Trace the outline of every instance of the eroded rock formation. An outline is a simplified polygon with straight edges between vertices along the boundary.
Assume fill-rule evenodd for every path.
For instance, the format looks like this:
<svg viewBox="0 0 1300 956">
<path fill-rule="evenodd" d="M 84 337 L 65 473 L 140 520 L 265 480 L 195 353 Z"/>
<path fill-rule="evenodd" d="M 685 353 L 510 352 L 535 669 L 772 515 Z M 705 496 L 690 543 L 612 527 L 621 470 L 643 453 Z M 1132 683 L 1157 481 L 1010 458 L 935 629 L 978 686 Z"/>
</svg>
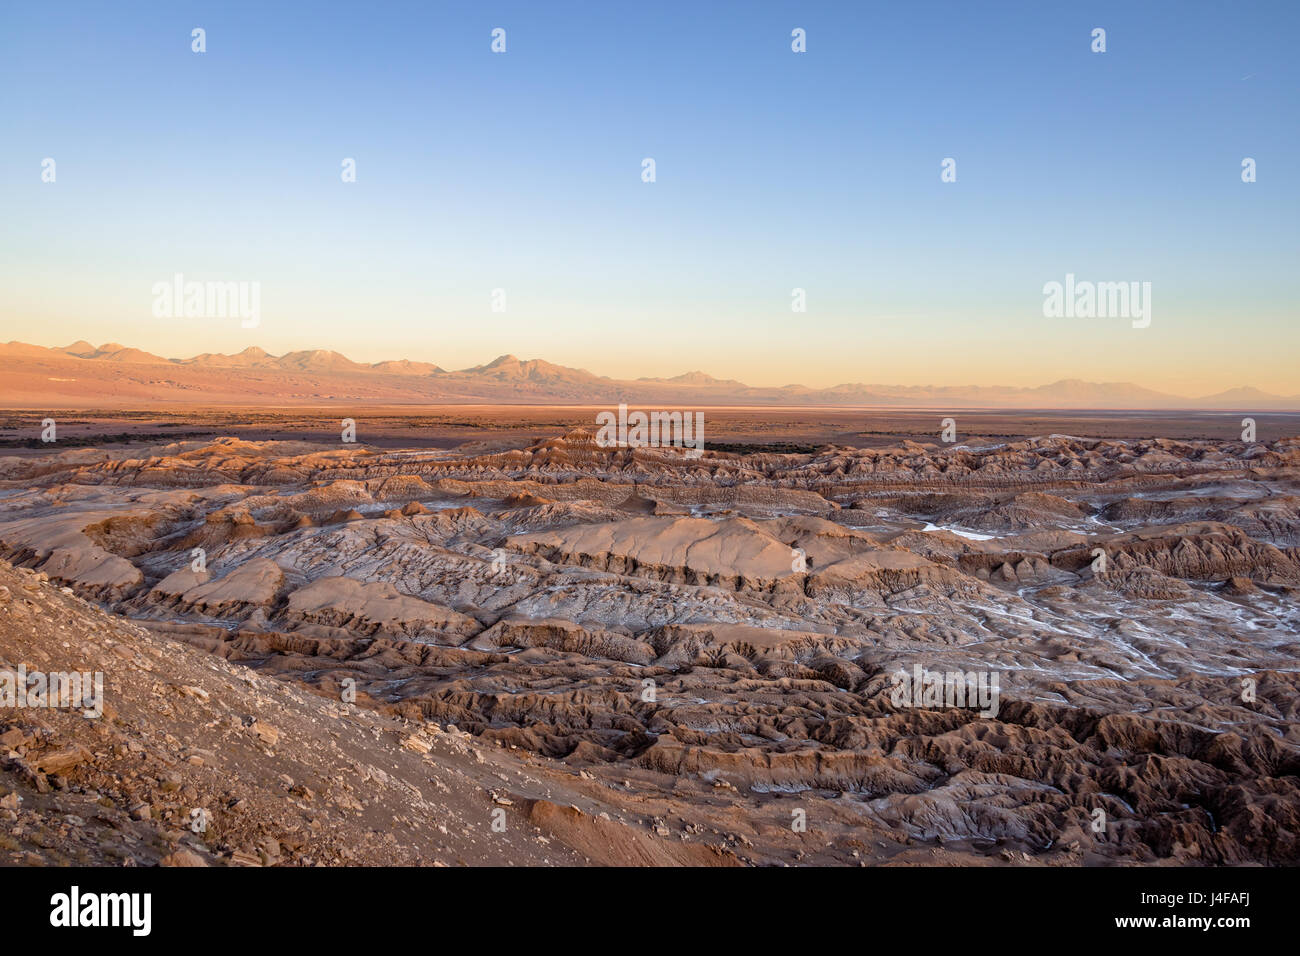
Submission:
<svg viewBox="0 0 1300 956">
<path fill-rule="evenodd" d="M 158 447 L 148 454 L 0 459 L 0 553 L 121 615 L 219 656 L 337 696 L 350 677 L 361 704 L 416 720 L 454 724 L 482 739 L 562 761 L 613 782 L 631 775 L 668 805 L 687 780 L 761 816 L 792 806 L 817 808 L 850 835 L 858 827 L 999 862 L 1009 849 L 1056 862 L 1300 863 L 1300 667 L 1300 442 L 1124 441 L 1052 437 L 980 446 L 827 447 L 816 453 L 685 456 L 672 449 L 602 448 L 581 431 L 504 452 L 480 455 L 286 447 L 230 440 Z M 997 676 L 996 713 L 898 699 L 899 674 L 925 672 Z M 528 811 L 564 823 L 543 803 Z"/>
</svg>

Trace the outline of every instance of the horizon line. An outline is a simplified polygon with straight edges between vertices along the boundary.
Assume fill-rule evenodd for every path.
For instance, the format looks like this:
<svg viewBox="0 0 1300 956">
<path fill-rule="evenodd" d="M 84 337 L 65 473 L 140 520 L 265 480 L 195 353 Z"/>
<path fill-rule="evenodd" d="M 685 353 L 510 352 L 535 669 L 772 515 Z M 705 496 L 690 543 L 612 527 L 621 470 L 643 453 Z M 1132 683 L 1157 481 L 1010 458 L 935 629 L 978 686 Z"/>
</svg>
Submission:
<svg viewBox="0 0 1300 956">
<path fill-rule="evenodd" d="M 563 365 L 543 358 L 522 359 L 509 351 L 486 362 L 451 370 L 428 360 L 406 358 L 359 362 L 336 350 L 322 347 L 293 349 L 277 354 L 252 344 L 237 352 L 200 352 L 187 357 L 168 357 L 114 341 L 97 345 L 82 337 L 66 345 L 47 346 L 13 339 L 0 345 L 0 349 L 19 347 L 42 349 L 53 357 L 79 361 L 102 361 L 119 352 L 139 353 L 158 362 L 122 360 L 122 365 L 194 365 L 199 357 L 235 358 L 253 351 L 275 362 L 296 355 L 322 354 L 344 360 L 355 369 L 309 368 L 279 371 L 366 372 L 390 374 L 379 367 L 392 364 L 429 365 L 428 377 L 453 376 L 486 370 L 508 359 L 523 365 L 538 363 L 564 372 L 579 373 L 612 384 L 649 384 L 683 388 L 741 388 L 754 391 L 782 392 L 800 390 L 805 393 L 827 393 L 849 388 L 895 390 L 996 390 L 1013 393 L 1033 393 L 1057 386 L 1077 384 L 1101 388 L 1136 388 L 1156 399 L 1173 399 L 1186 402 L 1217 399 L 1238 392 L 1257 392 L 1262 400 L 1278 399 L 1290 402 L 1300 402 L 1300 396 L 1271 393 L 1252 385 L 1241 384 L 1204 395 L 1188 395 L 1151 388 L 1132 381 L 1097 381 L 1071 376 L 1033 386 L 971 383 L 938 384 L 934 382 L 900 385 L 866 382 L 843 382 L 821 387 L 794 383 L 782 385 L 753 385 L 737 379 L 722 379 L 700 369 L 691 369 L 674 376 L 641 376 L 630 379 L 619 379 L 580 367 Z M 885 407 L 878 403 L 867 402 L 840 404 L 832 402 L 806 402 L 796 407 Z M 714 407 L 773 407 L 768 403 L 752 406 L 734 402 L 721 402 Z M 91 354 L 68 351 L 80 345 L 91 346 Z M 1165 410 L 1133 404 L 1127 410 Z M 689 376 L 706 377 L 704 382 L 679 381 Z M 1232 410 L 1208 407 L 1182 410 Z M 1059 406 L 1044 405 L 1036 407 L 1046 410 Z M 989 405 L 990 411 L 1006 406 Z M 887 407 L 908 407 L 891 403 Z M 228 366 L 234 370 L 245 366 Z"/>
</svg>

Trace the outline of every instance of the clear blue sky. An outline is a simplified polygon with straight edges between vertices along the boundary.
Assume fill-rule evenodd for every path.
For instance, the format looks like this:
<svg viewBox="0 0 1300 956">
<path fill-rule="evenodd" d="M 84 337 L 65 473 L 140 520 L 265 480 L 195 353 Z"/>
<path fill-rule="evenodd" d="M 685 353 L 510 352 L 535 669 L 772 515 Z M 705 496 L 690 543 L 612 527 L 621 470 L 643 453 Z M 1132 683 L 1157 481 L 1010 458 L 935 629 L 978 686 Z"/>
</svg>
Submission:
<svg viewBox="0 0 1300 956">
<path fill-rule="evenodd" d="M 367 361 L 405 356 L 460 368 L 508 351 L 618 376 L 669 375 L 696 368 L 758 384 L 862 382 L 1038 384 L 1062 377 L 1122 380 L 1196 394 L 1240 384 L 1300 393 L 1297 276 L 1300 228 L 1300 3 L 1290 2 L 964 3 L 6 3 L 0 11 L 0 337 L 51 344 L 112 339 L 163 353 L 328 347 Z M 1044 319 L 1042 285 L 1070 272 L 1084 279 L 1151 281 L 1153 325 L 1137 331 L 1125 320 Z M 263 323 L 153 318 L 150 287 L 174 275 L 261 282 Z M 790 313 L 791 288 L 807 289 L 808 313 Z M 955 157 L 959 181 L 941 184 L 939 162 Z M 507 29 L 507 54 L 490 52 L 492 28 Z M 207 53 L 191 53 L 191 28 L 207 29 Z M 1241 183 L 1240 161 L 1257 159 L 1258 183 Z M 340 182 L 342 158 L 356 157 L 358 182 Z M 640 182 L 641 158 L 657 160 L 657 183 Z M 1107 53 L 1090 52 L 1092 28 L 1107 29 Z M 40 183 L 42 158 L 57 160 L 57 183 Z M 806 29 L 808 53 L 790 52 L 792 28 Z M 490 291 L 505 288 L 508 312 L 490 312 Z"/>
</svg>

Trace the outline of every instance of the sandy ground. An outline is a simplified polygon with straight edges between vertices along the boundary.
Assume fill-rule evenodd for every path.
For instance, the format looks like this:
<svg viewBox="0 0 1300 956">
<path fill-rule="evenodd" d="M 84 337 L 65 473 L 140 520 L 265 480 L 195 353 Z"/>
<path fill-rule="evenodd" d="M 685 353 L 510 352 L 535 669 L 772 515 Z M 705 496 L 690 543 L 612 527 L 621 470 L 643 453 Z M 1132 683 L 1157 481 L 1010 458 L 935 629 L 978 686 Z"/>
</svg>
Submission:
<svg viewBox="0 0 1300 956">
<path fill-rule="evenodd" d="M 597 414 L 610 406 L 459 405 L 455 406 L 341 406 L 280 410 L 264 406 L 164 407 L 131 411 L 61 410 L 56 412 L 0 410 L 0 451 L 13 454 L 49 451 L 40 440 L 43 419 L 53 415 L 62 443 L 141 447 L 161 441 L 205 439 L 231 434 L 250 441 L 287 440 L 336 444 L 345 418 L 356 421 L 358 443 L 381 448 L 454 448 L 466 443 L 502 444 L 517 447 L 576 428 L 594 428 Z M 931 410 L 848 408 L 722 408 L 704 408 L 707 447 L 743 451 L 753 445 L 788 451 L 807 451 L 829 443 L 882 448 L 902 440 L 937 441 L 947 415 Z M 974 411 L 954 412 L 960 442 L 996 441 L 1037 435 L 1062 434 L 1107 438 L 1240 438 L 1242 414 L 1229 412 L 1176 412 Z M 1300 433 L 1300 414 L 1279 412 L 1255 415 L 1260 441 Z"/>
</svg>

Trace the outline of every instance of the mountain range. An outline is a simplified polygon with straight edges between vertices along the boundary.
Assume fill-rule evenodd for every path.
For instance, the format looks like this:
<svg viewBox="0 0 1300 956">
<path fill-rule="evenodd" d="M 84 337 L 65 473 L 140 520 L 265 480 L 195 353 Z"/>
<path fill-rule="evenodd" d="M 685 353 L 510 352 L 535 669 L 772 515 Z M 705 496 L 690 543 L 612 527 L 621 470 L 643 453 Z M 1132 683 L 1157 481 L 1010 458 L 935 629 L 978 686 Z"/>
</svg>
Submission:
<svg viewBox="0 0 1300 956">
<path fill-rule="evenodd" d="M 1115 409 L 1163 410 L 1187 409 L 1249 411 L 1300 410 L 1300 395 L 1282 396 L 1243 386 L 1208 396 L 1183 397 L 1124 382 L 1099 383 L 1067 379 L 1035 387 L 991 386 L 900 386 L 852 383 L 817 389 L 795 384 L 778 387 L 756 387 L 694 371 L 673 377 L 619 380 L 541 360 L 504 355 L 484 365 L 450 371 L 432 363 L 404 360 L 358 363 L 337 352 L 322 349 L 294 351 L 277 356 L 253 346 L 235 354 L 205 353 L 184 359 L 170 359 L 115 342 L 96 346 L 82 340 L 57 349 L 13 341 L 0 346 L 0 406 L 20 408 L 103 406 L 107 408 L 181 404 L 306 405 L 326 403 L 443 404 L 493 403 L 558 404 L 662 403 L 667 406 L 752 405 L 813 405 L 958 408 Z"/>
</svg>

